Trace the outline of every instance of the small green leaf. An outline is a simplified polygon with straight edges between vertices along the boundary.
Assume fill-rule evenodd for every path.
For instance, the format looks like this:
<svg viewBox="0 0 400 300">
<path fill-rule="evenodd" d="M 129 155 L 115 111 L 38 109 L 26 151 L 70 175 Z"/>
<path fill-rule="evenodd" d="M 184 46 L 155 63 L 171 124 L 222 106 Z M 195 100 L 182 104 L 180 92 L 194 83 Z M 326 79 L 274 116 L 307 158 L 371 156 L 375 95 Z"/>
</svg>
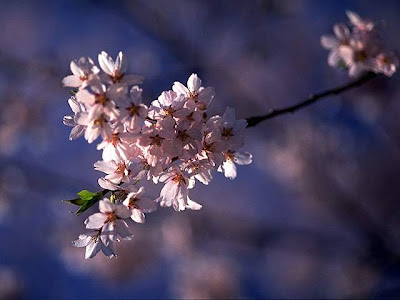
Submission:
<svg viewBox="0 0 400 300">
<path fill-rule="evenodd" d="M 86 201 L 79 198 L 75 198 L 77 199 L 67 200 L 63 200 L 63 202 L 72 204 L 76 205 L 80 205 L 79 206 L 83 204 Z"/>
<path fill-rule="evenodd" d="M 99 193 L 97 194 L 89 200 L 85 201 L 81 206 L 76 213 L 78 216 L 95 204 L 101 199 L 103 195 L 102 193 Z"/>
<path fill-rule="evenodd" d="M 78 210 L 75 212 L 78 216 L 95 204 L 103 198 L 105 194 L 106 194 L 110 191 L 109 190 L 105 190 L 95 193 L 91 192 L 87 190 L 83 190 L 76 194 L 80 197 L 75 199 L 69 200 L 63 200 L 63 203 L 64 202 L 80 206 Z"/>
<path fill-rule="evenodd" d="M 77 194 L 79 198 L 85 201 L 89 201 L 90 200 L 97 195 L 98 195 L 98 194 L 91 192 L 87 190 L 83 190 L 78 193 Z"/>
</svg>

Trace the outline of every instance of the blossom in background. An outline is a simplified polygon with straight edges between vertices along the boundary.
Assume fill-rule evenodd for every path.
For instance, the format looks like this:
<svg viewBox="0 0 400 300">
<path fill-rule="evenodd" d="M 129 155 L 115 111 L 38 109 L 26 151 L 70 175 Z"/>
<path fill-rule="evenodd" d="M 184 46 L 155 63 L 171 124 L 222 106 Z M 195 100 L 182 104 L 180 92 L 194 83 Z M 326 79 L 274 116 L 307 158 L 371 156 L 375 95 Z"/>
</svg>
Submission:
<svg viewBox="0 0 400 300">
<path fill-rule="evenodd" d="M 397 56 L 391 51 L 387 50 L 381 37 L 377 26 L 372 21 L 363 19 L 357 14 L 348 10 L 346 13 L 350 22 L 349 27 L 344 24 L 335 24 L 334 31 L 335 36 L 325 35 L 321 36 L 321 44 L 325 49 L 330 50 L 328 58 L 328 64 L 332 67 L 337 67 L 341 66 L 347 68 L 350 77 L 357 77 L 367 72 L 374 72 L 379 74 L 383 74 L 390 77 L 396 72 L 399 62 Z"/>
<path fill-rule="evenodd" d="M 148 108 L 142 101 L 142 90 L 138 85 L 143 81 L 141 76 L 127 74 L 127 58 L 120 52 L 114 61 L 104 50 L 98 57 L 100 68 L 94 65 L 92 59 L 84 58 L 72 63 L 74 76 L 62 81 L 78 89 L 75 99 L 70 100 L 70 105 L 75 115 L 64 117 L 64 123 L 73 127 L 70 137 L 75 138 L 83 135 L 90 144 L 101 136 L 102 140 L 96 148 L 102 151 L 102 160 L 94 164 L 95 169 L 106 174 L 97 181 L 105 193 L 109 192 L 111 201 L 106 198 L 99 202 L 99 211 L 85 220 L 86 228 L 96 231 L 81 236 L 74 244 L 79 247 L 86 247 L 86 258 L 92 257 L 101 251 L 110 257 L 115 255 L 112 245 L 118 238 L 129 239 L 132 235 L 124 219 L 131 219 L 137 223 L 143 223 L 145 219 L 144 214 L 155 210 L 157 201 L 162 207 L 172 207 L 177 211 L 202 209 L 202 205 L 189 198 L 189 192 L 194 186 L 196 180 L 206 185 L 212 180 L 212 171 L 223 171 L 228 178 L 236 177 L 236 164 L 248 165 L 251 161 L 251 154 L 238 151 L 244 146 L 244 129 L 247 125 L 246 120 L 237 120 L 233 108 L 227 108 L 224 114 L 208 117 L 207 109 L 215 95 L 213 87 L 203 87 L 201 79 L 195 74 L 190 75 L 186 86 L 179 82 L 174 83 L 171 90 L 164 91 Z M 135 187 L 141 180 L 147 180 L 155 184 L 164 183 L 158 198 L 152 200 L 144 196 L 144 187 Z M 77 79 L 78 70 L 82 76 Z"/>
<path fill-rule="evenodd" d="M 341 55 L 340 50 L 342 46 L 350 45 L 350 31 L 348 27 L 344 24 L 336 24 L 333 29 L 335 36 L 327 35 L 323 35 L 321 38 L 321 44 L 325 49 L 330 50 L 328 58 L 328 63 L 331 67 L 335 67 L 340 63 L 341 59 Z"/>
</svg>

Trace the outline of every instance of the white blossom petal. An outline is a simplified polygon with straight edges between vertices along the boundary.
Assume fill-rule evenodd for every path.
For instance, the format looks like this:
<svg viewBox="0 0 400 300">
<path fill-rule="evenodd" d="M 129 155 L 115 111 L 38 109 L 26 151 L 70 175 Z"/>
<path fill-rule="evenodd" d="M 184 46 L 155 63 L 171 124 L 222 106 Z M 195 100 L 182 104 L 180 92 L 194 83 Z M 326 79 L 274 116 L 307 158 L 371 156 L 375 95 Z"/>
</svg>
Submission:
<svg viewBox="0 0 400 300">
<path fill-rule="evenodd" d="M 247 152 L 235 152 L 234 155 L 234 162 L 240 165 L 247 165 L 252 163 L 252 154 L 251 154 Z"/>
<path fill-rule="evenodd" d="M 187 200 L 187 205 L 185 206 L 189 209 L 194 210 L 200 210 L 202 207 L 202 205 L 194 201 L 189 198 Z"/>
<path fill-rule="evenodd" d="M 113 221 L 115 222 L 115 228 L 118 234 L 121 238 L 121 239 L 130 240 L 133 235 L 130 230 L 126 222 L 118 219 L 118 220 Z"/>
<path fill-rule="evenodd" d="M 172 90 L 178 94 L 185 95 L 186 97 L 189 93 L 189 91 L 182 83 L 178 82 L 174 82 L 174 84 L 172 88 Z"/>
<path fill-rule="evenodd" d="M 88 229 L 100 229 L 105 223 L 107 219 L 107 217 L 105 214 L 101 213 L 95 213 L 87 218 L 85 221 L 86 227 Z"/>
<path fill-rule="evenodd" d="M 136 222 L 139 223 L 144 223 L 145 221 L 145 216 L 143 212 L 142 212 L 138 209 L 133 209 L 131 212 L 131 219 Z"/>
<path fill-rule="evenodd" d="M 101 249 L 101 244 L 100 240 L 92 240 L 87 246 L 85 252 L 85 259 L 93 258 Z"/>
<path fill-rule="evenodd" d="M 237 174 L 237 171 L 236 166 L 231 159 L 227 159 L 223 164 L 223 168 L 225 177 L 226 177 L 232 180 L 236 178 Z"/>
<path fill-rule="evenodd" d="M 110 201 L 109 199 L 105 198 L 104 200 L 100 200 L 99 203 L 99 210 L 103 213 L 110 213 L 115 211 L 115 204 Z"/>
<path fill-rule="evenodd" d="M 337 39 L 335 37 L 326 35 L 322 35 L 320 41 L 323 48 L 330 50 L 328 49 L 332 49 L 338 47 L 339 43 Z"/>
<path fill-rule="evenodd" d="M 80 137 L 84 134 L 86 127 L 81 125 L 77 125 L 72 128 L 72 129 L 69 136 L 69 140 L 74 140 Z"/>
<path fill-rule="evenodd" d="M 193 92 L 194 91 L 198 91 L 201 86 L 202 83 L 200 78 L 195 74 L 193 73 L 189 78 L 187 82 L 187 86 L 189 90 Z"/>
<path fill-rule="evenodd" d="M 65 77 L 64 77 L 62 81 L 63 85 L 63 86 L 68 87 L 74 87 L 76 88 L 81 86 L 82 85 L 82 81 L 77 77 L 74 75 L 70 75 Z"/>
</svg>

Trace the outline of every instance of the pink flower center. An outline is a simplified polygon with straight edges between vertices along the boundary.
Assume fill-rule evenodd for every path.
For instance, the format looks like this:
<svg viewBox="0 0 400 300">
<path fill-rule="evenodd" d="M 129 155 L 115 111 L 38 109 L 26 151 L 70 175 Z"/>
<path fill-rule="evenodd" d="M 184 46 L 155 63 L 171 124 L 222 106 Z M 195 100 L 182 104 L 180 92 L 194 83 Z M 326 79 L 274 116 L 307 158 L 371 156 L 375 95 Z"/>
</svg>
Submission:
<svg viewBox="0 0 400 300">
<path fill-rule="evenodd" d="M 108 99 L 105 94 L 96 94 L 95 97 L 95 103 L 101 104 L 101 105 L 105 106 L 105 105 L 108 101 Z"/>
<path fill-rule="evenodd" d="M 155 136 L 150 138 L 153 140 L 151 141 L 150 145 L 155 145 L 160 147 L 162 143 L 162 139 L 163 140 L 165 139 L 163 138 L 158 135 Z"/>
<path fill-rule="evenodd" d="M 131 198 L 130 200 L 129 198 L 129 203 L 128 208 L 131 209 L 138 209 L 138 206 L 135 204 L 138 199 L 136 198 Z"/>
<path fill-rule="evenodd" d="M 103 127 L 105 120 L 103 116 L 101 116 L 95 120 L 94 123 L 95 126 Z"/>
<path fill-rule="evenodd" d="M 224 154 L 226 159 L 233 160 L 233 153 L 229 151 Z"/>
<path fill-rule="evenodd" d="M 114 147 L 119 143 L 121 142 L 120 137 L 119 139 L 118 134 L 112 134 L 110 142 L 112 143 Z"/>
<path fill-rule="evenodd" d="M 193 99 L 196 99 L 198 96 L 198 91 L 189 91 L 189 97 Z"/>
<path fill-rule="evenodd" d="M 215 144 L 213 143 L 207 143 L 205 142 L 203 146 L 203 150 L 207 152 L 214 152 L 215 150 Z"/>
<path fill-rule="evenodd" d="M 366 52 L 363 50 L 362 50 L 355 52 L 354 57 L 354 59 L 357 61 L 364 61 L 366 60 L 368 56 Z"/>
<path fill-rule="evenodd" d="M 139 107 L 134 105 L 133 105 L 130 107 L 126 109 L 129 111 L 130 116 L 139 115 Z"/>
<path fill-rule="evenodd" d="M 115 172 L 115 173 L 120 174 L 124 174 L 126 169 L 126 165 L 123 163 L 119 163 L 117 164 L 117 168 Z"/>
<path fill-rule="evenodd" d="M 164 112 L 166 116 L 172 116 L 175 111 L 170 105 L 168 108 L 164 109 Z"/>
<path fill-rule="evenodd" d="M 184 177 L 180 174 L 177 173 L 172 179 L 172 181 L 179 185 L 183 184 L 182 183 L 182 182 L 185 183 L 185 181 Z"/>
<path fill-rule="evenodd" d="M 184 141 L 188 139 L 189 137 L 189 136 L 186 131 L 186 130 L 184 131 L 178 131 L 177 135 L 178 136 L 176 137 L 182 141 Z"/>
<path fill-rule="evenodd" d="M 105 222 L 106 223 L 112 222 L 116 220 L 117 218 L 117 217 L 114 212 L 110 213 L 105 214 L 107 215 L 107 218 Z"/>
<path fill-rule="evenodd" d="M 224 128 L 222 134 L 223 137 L 228 138 L 232 136 L 233 136 L 233 128 Z"/>
<path fill-rule="evenodd" d="M 113 82 L 114 83 L 116 83 L 121 82 L 119 81 L 123 78 L 124 74 L 125 73 L 120 73 L 116 71 L 113 74 L 113 76 L 110 76 Z"/>
</svg>

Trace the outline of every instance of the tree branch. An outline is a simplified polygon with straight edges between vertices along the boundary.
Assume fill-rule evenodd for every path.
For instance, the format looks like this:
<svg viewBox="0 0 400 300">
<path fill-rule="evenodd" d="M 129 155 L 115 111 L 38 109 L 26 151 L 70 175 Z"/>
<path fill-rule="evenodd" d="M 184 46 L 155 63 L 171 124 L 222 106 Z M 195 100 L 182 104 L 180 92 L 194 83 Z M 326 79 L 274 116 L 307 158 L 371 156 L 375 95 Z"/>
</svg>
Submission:
<svg viewBox="0 0 400 300">
<path fill-rule="evenodd" d="M 289 113 L 293 113 L 318 101 L 328 96 L 333 95 L 337 95 L 353 88 L 358 87 L 367 82 L 378 76 L 377 73 L 369 72 L 359 78 L 348 83 L 322 92 L 310 95 L 307 99 L 297 104 L 285 108 L 277 109 L 271 109 L 267 114 L 260 116 L 256 116 L 248 118 L 247 119 L 248 124 L 247 127 L 252 127 L 265 120 L 271 119 L 278 116 Z"/>
</svg>

